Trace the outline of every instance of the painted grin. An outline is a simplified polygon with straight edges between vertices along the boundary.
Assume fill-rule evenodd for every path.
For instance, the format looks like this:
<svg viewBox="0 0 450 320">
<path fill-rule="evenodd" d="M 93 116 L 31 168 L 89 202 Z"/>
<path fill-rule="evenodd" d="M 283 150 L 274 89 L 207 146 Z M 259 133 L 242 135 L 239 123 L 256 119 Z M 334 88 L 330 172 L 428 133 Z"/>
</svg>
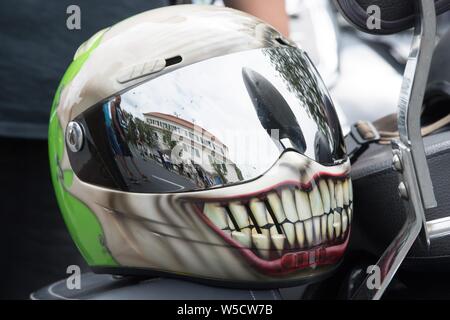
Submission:
<svg viewBox="0 0 450 320">
<path fill-rule="evenodd" d="M 266 274 L 286 274 L 297 270 L 335 264 L 340 260 L 347 246 L 353 212 L 351 180 L 345 176 L 334 176 L 321 174 L 305 185 L 294 181 L 288 181 L 258 193 L 233 199 L 221 199 L 209 200 L 196 206 L 197 211 L 206 223 L 214 230 L 223 237 L 225 241 L 238 249 L 248 261 Z"/>
</svg>

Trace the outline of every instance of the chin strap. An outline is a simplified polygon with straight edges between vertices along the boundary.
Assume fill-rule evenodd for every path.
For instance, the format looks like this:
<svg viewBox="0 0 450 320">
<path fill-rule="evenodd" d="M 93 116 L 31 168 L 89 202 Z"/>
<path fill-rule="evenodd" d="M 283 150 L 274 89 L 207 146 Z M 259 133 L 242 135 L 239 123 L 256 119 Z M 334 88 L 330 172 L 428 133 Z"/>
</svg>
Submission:
<svg viewBox="0 0 450 320">
<path fill-rule="evenodd" d="M 345 141 L 348 154 L 352 162 L 353 162 L 368 148 L 370 143 L 377 143 L 385 145 L 391 144 L 391 141 L 399 138 L 399 132 L 393 128 L 397 128 L 397 114 L 391 114 L 372 123 L 368 121 L 359 121 L 351 126 L 351 130 L 349 134 L 345 136 Z M 427 136 L 450 124 L 450 113 L 444 117 L 428 125 L 424 126 L 421 130 L 422 136 Z"/>
<path fill-rule="evenodd" d="M 344 138 L 347 149 L 348 155 L 353 163 L 363 152 L 367 150 L 369 144 L 380 141 L 380 135 L 378 131 L 372 123 L 367 121 L 359 121 L 352 125 L 349 133 Z"/>
<path fill-rule="evenodd" d="M 395 116 L 395 124 L 396 126 L 396 115 L 390 115 L 379 120 L 373 125 L 378 128 L 380 136 L 379 144 L 390 144 L 392 140 L 399 138 L 399 134 L 397 130 L 391 130 L 387 129 L 384 122 L 388 121 L 389 122 L 394 122 L 394 121 L 389 119 Z M 426 136 L 450 124 L 450 113 L 448 115 L 432 123 L 421 128 L 421 132 L 422 136 Z"/>
</svg>

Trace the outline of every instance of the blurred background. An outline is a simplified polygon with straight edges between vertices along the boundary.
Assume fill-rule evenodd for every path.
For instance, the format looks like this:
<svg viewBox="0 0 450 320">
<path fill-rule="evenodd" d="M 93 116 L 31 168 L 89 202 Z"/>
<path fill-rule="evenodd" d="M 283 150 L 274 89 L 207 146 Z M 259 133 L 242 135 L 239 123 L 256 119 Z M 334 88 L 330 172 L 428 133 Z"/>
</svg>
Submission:
<svg viewBox="0 0 450 320">
<path fill-rule="evenodd" d="M 51 103 L 59 81 L 70 62 L 78 46 L 99 30 L 140 12 L 163 6 L 188 3 L 192 1 L 141 0 L 24 0 L 20 1 L 2 0 L 0 4 L 0 155 L 0 213 L 1 217 L 0 230 L 0 298 L 27 299 L 32 291 L 67 276 L 66 267 L 76 264 L 86 268 L 65 227 L 55 201 L 48 167 L 47 140 L 47 126 Z M 403 70 L 406 62 L 411 40 L 411 31 L 391 36 L 375 37 L 356 31 L 337 13 L 330 0 L 231 0 L 227 1 L 193 1 L 198 4 L 228 6 L 248 12 L 269 22 L 294 41 L 307 52 L 315 63 L 334 99 L 344 132 L 348 131 L 350 125 L 358 120 L 368 120 L 373 121 L 396 111 Z M 80 7 L 81 19 L 80 29 L 68 30 L 67 21 L 70 14 L 67 10 L 71 4 Z M 440 17 L 439 35 L 443 35 L 450 25 L 449 14 Z"/>
</svg>

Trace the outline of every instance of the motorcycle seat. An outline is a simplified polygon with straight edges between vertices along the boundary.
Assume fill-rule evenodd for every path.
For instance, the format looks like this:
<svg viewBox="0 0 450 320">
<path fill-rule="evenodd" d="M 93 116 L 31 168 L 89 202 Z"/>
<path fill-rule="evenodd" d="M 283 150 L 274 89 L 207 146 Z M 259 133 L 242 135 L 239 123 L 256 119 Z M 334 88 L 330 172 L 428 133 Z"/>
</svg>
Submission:
<svg viewBox="0 0 450 320">
<path fill-rule="evenodd" d="M 354 195 L 354 222 L 351 243 L 351 249 L 367 251 L 376 256 L 380 255 L 396 236 L 404 223 L 405 211 L 405 206 L 398 193 L 399 177 L 397 172 L 392 167 L 392 150 L 390 145 L 372 144 L 357 160 L 352 166 L 352 175 Z M 426 211 L 427 221 L 443 218 L 450 216 L 450 131 L 445 130 L 424 138 L 424 144 L 438 206 Z M 418 242 L 411 249 L 402 267 L 418 268 L 429 267 L 435 270 L 446 270 L 450 265 L 450 236 L 432 240 L 429 250 Z"/>
<path fill-rule="evenodd" d="M 379 256 L 391 242 L 399 231 L 404 222 L 405 206 L 398 193 L 399 175 L 392 167 L 392 153 L 391 144 L 371 144 L 368 149 L 352 164 L 352 178 L 354 182 L 355 214 L 354 242 L 362 251 L 365 244 L 370 252 Z M 450 87 L 450 69 L 446 63 L 450 53 L 450 30 L 441 39 L 434 52 L 424 103 L 424 110 L 422 114 L 422 129 L 445 120 L 446 125 L 437 130 L 431 135 L 424 137 L 424 144 L 438 207 L 426 210 L 426 219 L 430 221 L 450 216 L 450 131 L 449 127 Z M 450 264 L 450 236 L 433 240 L 429 250 L 416 242 L 402 266 L 413 268 L 424 266 L 438 270 L 445 270 Z M 392 115 L 379 120 L 375 123 L 379 129 L 383 120 L 385 129 L 389 131 L 397 130 L 396 116 Z"/>
<path fill-rule="evenodd" d="M 415 14 L 414 1 L 408 0 L 334 0 L 335 5 L 347 21 L 362 31 L 374 34 L 393 34 L 413 27 L 415 22 Z M 380 28 L 370 29 L 367 22 L 373 13 L 369 8 L 373 5 L 380 7 Z M 450 0 L 435 0 L 436 11 L 439 15 L 449 10 L 450 10 Z"/>
</svg>

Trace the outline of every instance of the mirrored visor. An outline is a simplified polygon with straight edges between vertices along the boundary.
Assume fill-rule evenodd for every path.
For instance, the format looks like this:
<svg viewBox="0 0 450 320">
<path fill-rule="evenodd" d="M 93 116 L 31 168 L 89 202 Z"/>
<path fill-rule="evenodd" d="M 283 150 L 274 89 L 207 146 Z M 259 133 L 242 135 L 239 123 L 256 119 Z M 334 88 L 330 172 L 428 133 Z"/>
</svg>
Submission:
<svg viewBox="0 0 450 320">
<path fill-rule="evenodd" d="M 305 53 L 298 49 L 289 47 L 280 47 L 246 51 L 210 59 L 181 68 L 148 81 L 113 97 L 90 108 L 74 120 L 83 126 L 85 134 L 85 144 L 79 152 L 68 151 L 72 167 L 82 181 L 109 188 L 133 192 L 162 193 L 201 190 L 249 181 L 261 176 L 273 165 L 285 150 L 294 150 L 324 165 L 332 165 L 340 163 L 346 159 L 342 134 L 336 113 L 328 94 L 313 65 Z"/>
</svg>

